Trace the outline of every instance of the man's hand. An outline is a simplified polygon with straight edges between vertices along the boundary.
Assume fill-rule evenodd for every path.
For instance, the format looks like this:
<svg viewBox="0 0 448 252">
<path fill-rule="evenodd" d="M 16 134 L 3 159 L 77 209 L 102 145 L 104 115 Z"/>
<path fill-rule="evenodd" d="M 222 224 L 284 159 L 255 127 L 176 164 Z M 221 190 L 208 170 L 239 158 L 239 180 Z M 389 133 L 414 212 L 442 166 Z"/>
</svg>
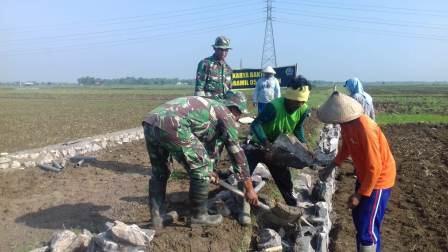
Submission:
<svg viewBox="0 0 448 252">
<path fill-rule="evenodd" d="M 349 198 L 347 204 L 348 202 L 348 206 L 351 210 L 352 209 L 358 206 L 360 202 L 361 198 L 361 195 L 357 193 L 352 194 Z"/>
<path fill-rule="evenodd" d="M 264 149 L 267 151 L 271 151 L 272 149 L 272 143 L 268 140 L 266 139 L 262 144 Z"/>
<path fill-rule="evenodd" d="M 216 185 L 218 185 L 219 181 L 219 177 L 217 173 L 213 172 L 209 174 L 210 178 L 210 182 Z"/>
<path fill-rule="evenodd" d="M 323 169 L 319 170 L 319 178 L 320 180 L 325 182 L 331 174 L 336 166 L 337 165 L 333 162 Z"/>
<path fill-rule="evenodd" d="M 247 179 L 244 181 L 245 193 L 245 197 L 246 199 L 251 205 L 258 206 L 258 198 L 257 194 L 254 189 L 252 183 L 251 179 Z"/>
</svg>

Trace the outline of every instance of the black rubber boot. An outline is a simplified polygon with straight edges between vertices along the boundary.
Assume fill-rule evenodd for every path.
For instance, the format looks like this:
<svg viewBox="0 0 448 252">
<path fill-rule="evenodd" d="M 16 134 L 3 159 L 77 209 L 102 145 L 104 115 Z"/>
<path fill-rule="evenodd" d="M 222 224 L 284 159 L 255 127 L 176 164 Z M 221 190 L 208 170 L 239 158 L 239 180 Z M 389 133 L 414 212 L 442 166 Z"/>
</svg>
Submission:
<svg viewBox="0 0 448 252">
<path fill-rule="evenodd" d="M 152 227 L 156 229 L 163 228 L 163 207 L 165 199 L 167 180 L 160 179 L 152 177 L 150 181 L 149 190 L 150 207 L 151 213 L 151 217 Z"/>
<path fill-rule="evenodd" d="M 190 180 L 190 199 L 192 210 L 192 214 L 190 224 L 214 226 L 212 225 L 218 225 L 222 223 L 223 219 L 222 215 L 218 214 L 214 215 L 209 215 L 207 206 L 208 192 L 208 181 L 194 180 Z"/>
<path fill-rule="evenodd" d="M 250 205 L 245 198 L 239 197 L 238 202 L 239 209 L 238 216 L 238 221 L 242 226 L 246 226 L 251 224 L 251 217 L 250 213 L 251 211 L 251 207 Z M 238 185 L 238 189 L 242 191 L 244 191 L 244 182 L 239 182 Z"/>
</svg>

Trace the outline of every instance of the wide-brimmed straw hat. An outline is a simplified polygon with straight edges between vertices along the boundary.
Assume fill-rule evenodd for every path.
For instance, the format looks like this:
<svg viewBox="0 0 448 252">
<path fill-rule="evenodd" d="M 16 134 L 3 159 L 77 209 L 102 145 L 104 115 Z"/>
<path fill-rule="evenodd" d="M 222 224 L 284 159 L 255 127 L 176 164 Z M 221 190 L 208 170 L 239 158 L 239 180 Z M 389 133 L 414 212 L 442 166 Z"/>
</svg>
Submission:
<svg viewBox="0 0 448 252">
<path fill-rule="evenodd" d="M 276 74 L 275 70 L 270 66 L 265 67 L 262 71 L 264 73 L 272 74 Z"/>
<path fill-rule="evenodd" d="M 338 124 L 348 122 L 358 118 L 364 113 L 363 109 L 360 103 L 355 100 L 351 97 L 337 91 L 334 91 L 328 99 L 323 105 L 318 108 L 317 112 L 317 116 L 319 120 L 325 123 L 336 123 Z"/>
</svg>

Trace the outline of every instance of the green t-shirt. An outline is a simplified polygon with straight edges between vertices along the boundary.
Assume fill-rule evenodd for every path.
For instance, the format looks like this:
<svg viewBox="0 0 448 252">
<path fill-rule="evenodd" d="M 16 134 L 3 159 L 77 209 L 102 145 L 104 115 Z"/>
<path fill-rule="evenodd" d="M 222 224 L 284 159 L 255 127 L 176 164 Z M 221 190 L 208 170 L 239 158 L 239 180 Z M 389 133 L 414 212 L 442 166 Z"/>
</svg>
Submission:
<svg viewBox="0 0 448 252">
<path fill-rule="evenodd" d="M 286 110 L 284 104 L 285 97 L 281 97 L 273 100 L 271 103 L 267 104 L 262 113 L 257 116 L 251 126 L 252 133 L 259 142 L 264 142 L 266 138 L 272 143 L 281 134 L 294 134 L 301 142 L 305 142 L 303 123 L 309 113 L 309 109 L 306 103 L 299 107 L 297 110 L 290 114 Z"/>
</svg>

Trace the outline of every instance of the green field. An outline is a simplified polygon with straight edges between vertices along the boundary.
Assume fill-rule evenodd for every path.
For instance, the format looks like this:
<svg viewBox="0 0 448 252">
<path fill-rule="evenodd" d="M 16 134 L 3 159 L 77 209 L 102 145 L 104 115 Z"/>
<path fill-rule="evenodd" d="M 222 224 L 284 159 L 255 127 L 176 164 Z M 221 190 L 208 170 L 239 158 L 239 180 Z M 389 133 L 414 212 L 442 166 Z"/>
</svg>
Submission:
<svg viewBox="0 0 448 252">
<path fill-rule="evenodd" d="M 0 88 L 0 152 L 10 152 L 53 144 L 84 137 L 116 131 L 139 126 L 142 119 L 151 109 L 169 99 L 194 93 L 193 87 L 165 86 L 156 87 L 140 86 L 118 86 L 114 87 L 63 87 L 47 88 Z M 367 91 L 373 96 L 375 105 L 377 109 L 377 120 L 380 124 L 421 122 L 428 123 L 448 123 L 448 85 L 440 85 L 384 86 L 368 86 Z M 309 103 L 313 109 L 322 104 L 332 91 L 332 87 L 316 87 L 312 91 Z M 245 90 L 250 102 L 252 90 Z M 249 106 L 250 110 L 254 113 L 254 106 Z M 345 89 L 339 86 L 339 90 Z"/>
</svg>

